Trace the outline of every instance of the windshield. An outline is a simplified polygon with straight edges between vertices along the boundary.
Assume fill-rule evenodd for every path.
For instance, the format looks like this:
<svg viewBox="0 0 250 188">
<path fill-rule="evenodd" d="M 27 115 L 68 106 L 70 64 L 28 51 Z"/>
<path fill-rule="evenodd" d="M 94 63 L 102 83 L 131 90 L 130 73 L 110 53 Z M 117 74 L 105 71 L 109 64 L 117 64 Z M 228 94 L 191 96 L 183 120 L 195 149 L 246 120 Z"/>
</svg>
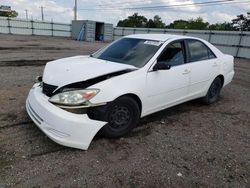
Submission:
<svg viewBox="0 0 250 188">
<path fill-rule="evenodd" d="M 99 59 L 125 64 L 131 65 L 137 67 L 142 67 L 150 60 L 160 47 L 162 44 L 162 42 L 158 41 L 149 40 L 132 38 L 123 38 L 117 41 L 116 41 L 107 47 L 98 51 L 91 56 L 98 59 Z"/>
</svg>

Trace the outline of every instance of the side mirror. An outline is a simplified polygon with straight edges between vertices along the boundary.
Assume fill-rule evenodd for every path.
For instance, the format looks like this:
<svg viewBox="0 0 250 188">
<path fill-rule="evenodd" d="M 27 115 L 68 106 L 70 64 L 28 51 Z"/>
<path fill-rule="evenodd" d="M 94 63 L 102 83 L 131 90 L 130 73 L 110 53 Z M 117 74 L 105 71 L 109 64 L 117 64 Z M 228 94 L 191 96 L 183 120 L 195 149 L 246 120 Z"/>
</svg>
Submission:
<svg viewBox="0 0 250 188">
<path fill-rule="evenodd" d="M 171 65 L 166 63 L 167 62 L 162 61 L 160 61 L 156 63 L 153 68 L 153 71 L 162 70 L 169 70 L 171 67 Z"/>
</svg>

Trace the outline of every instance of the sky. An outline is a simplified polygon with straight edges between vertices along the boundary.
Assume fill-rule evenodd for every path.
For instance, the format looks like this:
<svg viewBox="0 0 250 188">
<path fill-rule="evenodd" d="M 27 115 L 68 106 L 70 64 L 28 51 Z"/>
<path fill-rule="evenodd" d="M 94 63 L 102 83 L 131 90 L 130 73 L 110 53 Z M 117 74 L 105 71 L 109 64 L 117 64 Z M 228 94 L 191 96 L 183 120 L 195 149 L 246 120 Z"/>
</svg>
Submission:
<svg viewBox="0 0 250 188">
<path fill-rule="evenodd" d="M 213 6 L 199 6 L 177 7 L 172 7 L 171 9 L 151 10 L 138 10 L 124 9 L 127 8 L 150 6 L 167 5 L 165 6 L 205 2 L 208 2 L 208 0 L 140 0 L 78 0 L 78 19 L 102 21 L 116 25 L 119 20 L 124 19 L 136 12 L 148 18 L 152 18 L 156 15 L 159 15 L 166 24 L 168 24 L 177 19 L 186 19 L 196 18 L 199 16 L 211 23 L 230 21 L 238 15 L 241 14 L 245 14 L 250 11 L 250 1 L 244 0 L 235 0 L 241 4 L 233 4 Z M 19 14 L 18 18 L 26 18 L 25 8 L 27 9 L 29 18 L 41 20 L 41 6 L 44 7 L 45 20 L 50 21 L 53 19 L 54 22 L 70 23 L 74 16 L 73 8 L 75 0 L 0 0 L 0 5 L 6 5 L 11 6 L 13 10 L 16 10 Z"/>
</svg>

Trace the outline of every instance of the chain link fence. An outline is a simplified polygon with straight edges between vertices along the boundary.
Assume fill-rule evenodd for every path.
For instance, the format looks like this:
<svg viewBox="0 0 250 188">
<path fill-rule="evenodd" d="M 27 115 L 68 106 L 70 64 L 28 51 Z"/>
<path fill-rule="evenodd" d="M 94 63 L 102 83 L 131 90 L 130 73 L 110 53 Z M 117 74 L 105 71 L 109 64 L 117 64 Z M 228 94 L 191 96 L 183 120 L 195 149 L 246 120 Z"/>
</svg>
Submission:
<svg viewBox="0 0 250 188">
<path fill-rule="evenodd" d="M 184 35 L 202 38 L 208 41 L 214 45 L 218 48 L 223 52 L 227 54 L 233 55 L 235 57 L 246 58 L 250 59 L 250 32 L 230 31 L 221 31 L 199 30 L 183 30 L 167 29 L 163 29 L 141 28 L 133 28 L 121 27 L 117 27 L 115 28 L 114 29 L 114 40 L 115 40 L 124 36 L 132 34 L 144 34 L 148 33 L 153 34 L 171 34 Z"/>
<path fill-rule="evenodd" d="M 199 30 L 186 30 L 164 29 L 140 28 L 115 27 L 113 30 L 113 41 L 124 36 L 132 34 L 143 34 L 147 33 L 154 34 L 172 34 L 192 36 L 201 38 L 206 40 L 213 44 L 217 47 L 223 52 L 227 54 L 233 55 L 235 57 L 245 58 L 250 59 L 250 32 L 230 31 L 221 31 Z M 72 29 L 72 25 L 63 23 L 51 22 L 46 22 L 30 20 L 17 19 L 2 17 L 0 17 L 0 33 L 11 34 L 35 35 L 52 36 L 71 37 Z"/>
<path fill-rule="evenodd" d="M 62 37 L 71 37 L 71 24 L 60 23 L 54 22 L 45 22 L 33 20 L 14 19 L 12 18 L 0 17 L 0 33 L 11 34 L 33 35 L 53 36 Z"/>
</svg>

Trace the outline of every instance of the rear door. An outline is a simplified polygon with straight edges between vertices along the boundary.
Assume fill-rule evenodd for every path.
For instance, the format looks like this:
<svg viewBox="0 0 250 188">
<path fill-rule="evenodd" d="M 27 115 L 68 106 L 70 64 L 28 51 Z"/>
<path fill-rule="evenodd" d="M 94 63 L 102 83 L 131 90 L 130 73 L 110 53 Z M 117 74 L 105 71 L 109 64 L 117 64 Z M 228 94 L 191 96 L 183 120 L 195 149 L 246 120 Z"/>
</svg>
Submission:
<svg viewBox="0 0 250 188">
<path fill-rule="evenodd" d="M 218 60 L 213 52 L 201 41 L 193 39 L 187 39 L 186 42 L 188 54 L 188 61 L 190 65 L 191 72 L 190 77 L 189 96 L 202 95 L 204 94 L 214 78 L 218 75 L 219 69 L 219 64 Z"/>
</svg>

